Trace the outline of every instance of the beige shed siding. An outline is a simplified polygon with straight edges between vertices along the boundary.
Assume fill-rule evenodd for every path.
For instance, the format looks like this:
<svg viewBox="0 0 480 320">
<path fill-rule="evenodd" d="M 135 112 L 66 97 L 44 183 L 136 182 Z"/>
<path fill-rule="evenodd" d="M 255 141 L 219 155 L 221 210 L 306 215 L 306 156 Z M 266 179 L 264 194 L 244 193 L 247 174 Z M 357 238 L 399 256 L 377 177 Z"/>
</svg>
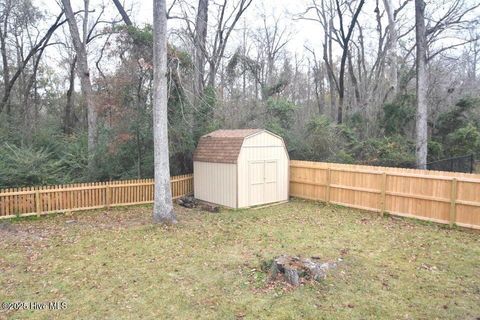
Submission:
<svg viewBox="0 0 480 320">
<path fill-rule="evenodd" d="M 237 173 L 236 164 L 199 162 L 195 160 L 194 165 L 194 194 L 195 198 L 205 201 L 233 208 L 236 208 L 236 197 Z"/>
<path fill-rule="evenodd" d="M 277 184 L 277 193 L 275 198 L 269 198 L 274 202 L 288 200 L 288 170 L 289 161 L 287 152 L 281 138 L 266 132 L 261 132 L 245 139 L 237 162 L 238 164 L 238 207 L 247 207 L 251 205 L 249 201 L 249 162 L 263 160 L 268 161 L 273 160 L 277 160 L 277 169 L 278 173 Z"/>
</svg>

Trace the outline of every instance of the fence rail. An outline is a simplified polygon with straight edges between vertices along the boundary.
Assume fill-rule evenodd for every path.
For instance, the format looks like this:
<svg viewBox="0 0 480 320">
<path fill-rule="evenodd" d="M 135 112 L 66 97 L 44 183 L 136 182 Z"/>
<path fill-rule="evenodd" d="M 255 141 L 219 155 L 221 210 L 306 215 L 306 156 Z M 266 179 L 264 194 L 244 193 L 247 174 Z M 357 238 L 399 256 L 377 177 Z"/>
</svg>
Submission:
<svg viewBox="0 0 480 320">
<path fill-rule="evenodd" d="M 76 184 L 45 186 L 21 188 L 3 189 L 0 190 L 0 218 L 9 218 L 17 216 L 39 215 L 58 212 L 84 210 L 110 207 L 152 203 L 154 191 L 154 183 L 153 179 L 141 179 L 137 180 L 130 180 Z M 174 199 L 193 193 L 193 174 L 188 174 L 171 177 L 171 183 L 172 195 Z"/>
<path fill-rule="evenodd" d="M 381 167 L 300 161 L 290 161 L 290 195 L 299 198 L 324 201 L 349 207 L 425 220 L 477 229 L 480 229 L 480 175 L 460 173 Z"/>
</svg>

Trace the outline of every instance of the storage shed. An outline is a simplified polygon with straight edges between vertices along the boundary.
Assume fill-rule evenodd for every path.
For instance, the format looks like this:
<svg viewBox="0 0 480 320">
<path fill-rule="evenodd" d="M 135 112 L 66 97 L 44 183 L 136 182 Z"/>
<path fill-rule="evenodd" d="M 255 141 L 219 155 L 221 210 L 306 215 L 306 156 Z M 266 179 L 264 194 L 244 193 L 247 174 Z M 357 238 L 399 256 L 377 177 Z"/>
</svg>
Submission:
<svg viewBox="0 0 480 320">
<path fill-rule="evenodd" d="M 194 155 L 194 194 L 196 199 L 233 208 L 240 208 L 288 200 L 289 174 L 289 157 L 283 139 L 277 135 L 262 129 L 240 129 L 236 130 L 217 130 L 201 137 Z"/>
</svg>

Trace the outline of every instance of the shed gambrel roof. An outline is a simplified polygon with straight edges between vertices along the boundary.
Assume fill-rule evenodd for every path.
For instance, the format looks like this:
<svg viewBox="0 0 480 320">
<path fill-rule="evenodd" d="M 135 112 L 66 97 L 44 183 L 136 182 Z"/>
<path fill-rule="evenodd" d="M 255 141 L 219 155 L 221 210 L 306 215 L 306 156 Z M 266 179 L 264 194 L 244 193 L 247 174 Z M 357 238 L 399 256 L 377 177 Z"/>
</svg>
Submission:
<svg viewBox="0 0 480 320">
<path fill-rule="evenodd" d="M 201 137 L 193 157 L 193 161 L 223 163 L 236 163 L 244 140 L 247 137 L 266 130 L 260 129 L 235 129 L 233 130 L 216 130 Z"/>
</svg>

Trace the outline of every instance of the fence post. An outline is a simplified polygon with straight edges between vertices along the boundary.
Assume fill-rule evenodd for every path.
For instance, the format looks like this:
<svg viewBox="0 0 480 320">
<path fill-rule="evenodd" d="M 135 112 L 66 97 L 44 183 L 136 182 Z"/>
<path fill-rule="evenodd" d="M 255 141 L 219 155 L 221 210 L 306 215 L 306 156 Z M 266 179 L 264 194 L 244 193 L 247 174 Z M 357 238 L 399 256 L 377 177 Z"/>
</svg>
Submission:
<svg viewBox="0 0 480 320">
<path fill-rule="evenodd" d="M 41 212 L 40 195 L 40 194 L 39 190 L 36 190 L 35 195 L 36 210 L 37 216 L 40 216 Z"/>
<path fill-rule="evenodd" d="M 108 183 L 106 186 L 106 208 L 108 209 L 110 208 L 111 200 L 111 195 L 110 186 Z"/>
<path fill-rule="evenodd" d="M 383 171 L 382 176 L 381 195 L 381 205 L 380 210 L 382 218 L 384 215 L 385 210 L 386 206 L 386 189 L 387 173 Z"/>
<path fill-rule="evenodd" d="M 470 173 L 474 173 L 475 171 L 475 165 L 474 158 L 474 154 L 471 154 L 470 159 Z"/>
<path fill-rule="evenodd" d="M 450 226 L 452 226 L 455 224 L 456 220 L 456 209 L 457 189 L 457 178 L 453 178 L 451 181 L 451 196 L 450 215 Z"/>
<path fill-rule="evenodd" d="M 327 172 L 327 177 L 326 194 L 326 201 L 328 205 L 330 202 L 330 193 L 331 175 L 331 171 L 330 167 L 328 167 Z"/>
</svg>

